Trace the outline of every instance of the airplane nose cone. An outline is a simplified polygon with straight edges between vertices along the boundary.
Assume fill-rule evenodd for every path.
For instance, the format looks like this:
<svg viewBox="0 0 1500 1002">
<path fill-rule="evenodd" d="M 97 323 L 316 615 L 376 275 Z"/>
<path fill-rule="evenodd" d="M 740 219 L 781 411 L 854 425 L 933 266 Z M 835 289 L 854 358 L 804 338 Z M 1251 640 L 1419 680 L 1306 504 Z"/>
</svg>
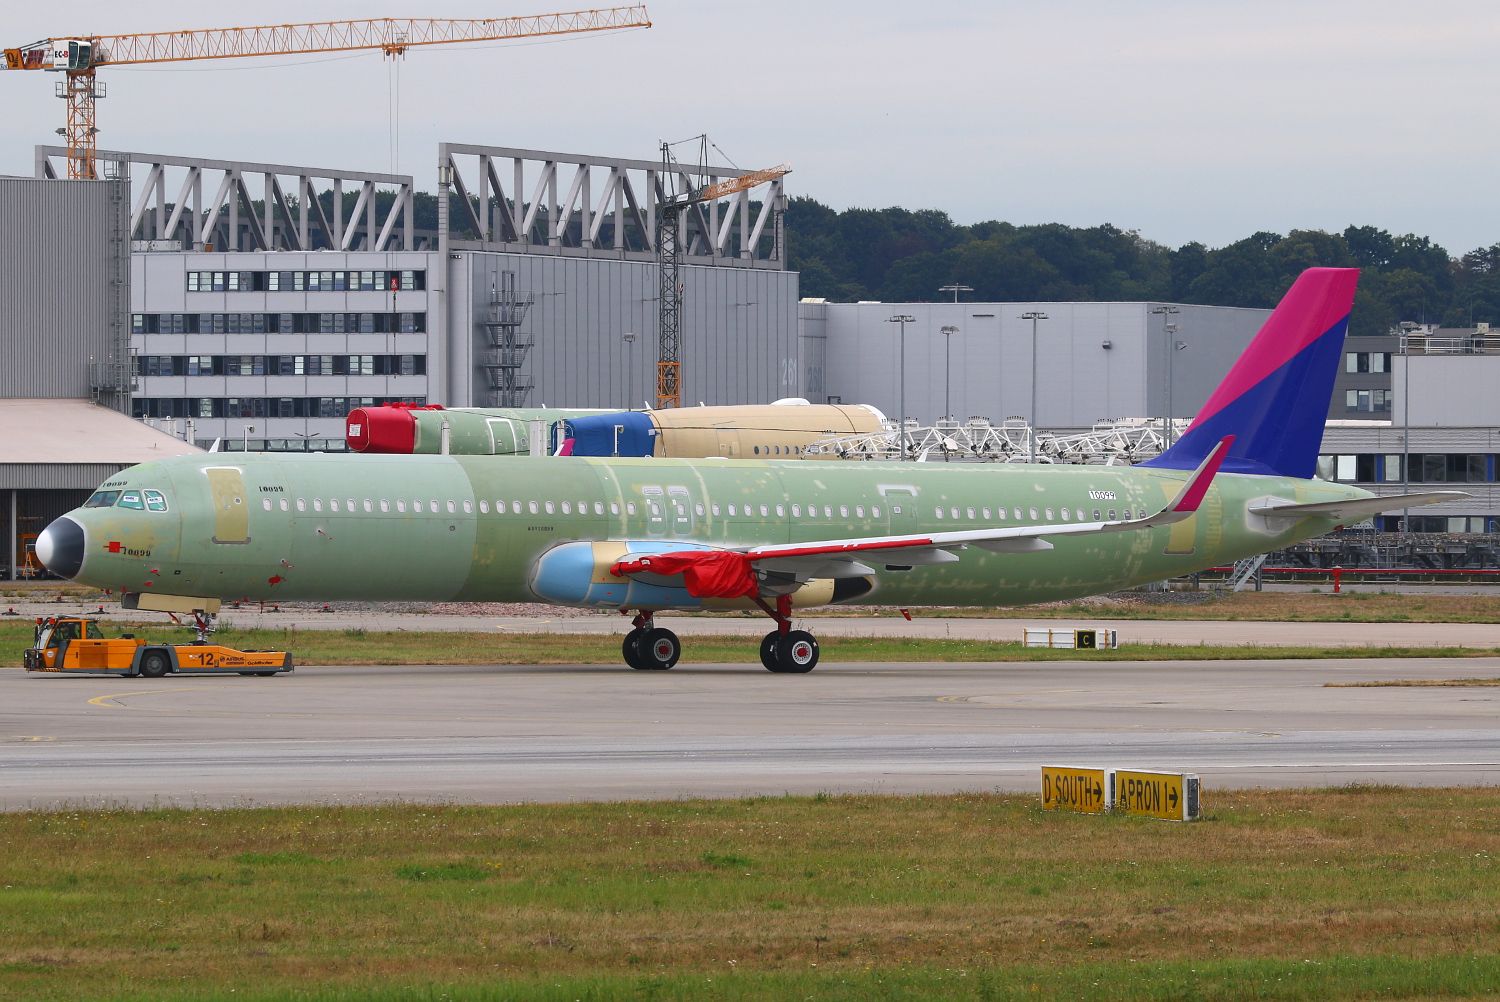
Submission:
<svg viewBox="0 0 1500 1002">
<path fill-rule="evenodd" d="M 38 537 L 35 544 L 37 558 L 48 571 L 63 578 L 72 579 L 81 571 L 85 553 L 85 536 L 83 528 L 71 518 L 63 516 L 50 523 Z"/>
</svg>

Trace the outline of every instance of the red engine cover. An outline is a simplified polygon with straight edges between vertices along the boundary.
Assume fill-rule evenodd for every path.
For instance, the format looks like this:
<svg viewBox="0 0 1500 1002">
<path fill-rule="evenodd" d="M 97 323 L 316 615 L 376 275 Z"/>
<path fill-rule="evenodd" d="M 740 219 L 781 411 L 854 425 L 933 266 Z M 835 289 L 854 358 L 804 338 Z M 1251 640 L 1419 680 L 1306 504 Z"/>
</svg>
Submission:
<svg viewBox="0 0 1500 1002">
<path fill-rule="evenodd" d="M 346 418 L 346 440 L 349 448 L 357 452 L 410 454 L 414 450 L 416 423 L 409 409 L 384 406 L 353 409 Z"/>
</svg>

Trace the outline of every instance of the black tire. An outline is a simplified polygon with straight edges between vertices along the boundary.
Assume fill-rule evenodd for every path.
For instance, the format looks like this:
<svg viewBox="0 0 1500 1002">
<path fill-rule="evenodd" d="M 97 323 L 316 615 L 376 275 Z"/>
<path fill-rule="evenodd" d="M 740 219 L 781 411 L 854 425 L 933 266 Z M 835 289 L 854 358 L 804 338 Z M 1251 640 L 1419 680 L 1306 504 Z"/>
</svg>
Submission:
<svg viewBox="0 0 1500 1002">
<path fill-rule="evenodd" d="M 773 672 L 777 671 L 776 650 L 776 645 L 779 638 L 779 632 L 773 630 L 764 637 L 760 646 L 760 658 L 764 667 Z"/>
<path fill-rule="evenodd" d="M 640 628 L 634 628 L 625 635 L 622 642 L 622 655 L 626 665 L 639 671 L 644 667 L 639 656 L 638 646 L 641 637 L 645 631 Z"/>
<path fill-rule="evenodd" d="M 779 673 L 806 673 L 812 671 L 819 659 L 819 648 L 815 637 L 807 631 L 793 630 L 778 641 L 776 654 Z"/>
<path fill-rule="evenodd" d="M 675 666 L 681 656 L 681 644 L 676 634 L 666 628 L 656 628 L 646 631 L 637 644 L 637 650 L 640 663 L 639 667 L 648 670 L 666 670 Z"/>
<path fill-rule="evenodd" d="M 140 662 L 139 673 L 142 677 L 153 678 L 162 678 L 170 671 L 170 662 L 166 654 L 160 651 L 149 651 L 144 654 Z"/>
</svg>

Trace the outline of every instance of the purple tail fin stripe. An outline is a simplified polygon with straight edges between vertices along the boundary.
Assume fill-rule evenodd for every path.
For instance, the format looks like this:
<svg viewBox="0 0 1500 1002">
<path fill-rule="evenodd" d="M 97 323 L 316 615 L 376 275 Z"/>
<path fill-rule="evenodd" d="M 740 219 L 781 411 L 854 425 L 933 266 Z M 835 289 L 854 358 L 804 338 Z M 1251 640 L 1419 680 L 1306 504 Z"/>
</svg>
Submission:
<svg viewBox="0 0 1500 1002">
<path fill-rule="evenodd" d="M 1357 280 L 1356 269 L 1314 268 L 1300 276 L 1179 441 L 1164 454 L 1142 465 L 1161 468 L 1195 469 L 1226 436 L 1235 437 L 1222 465 L 1225 472 L 1279 475 L 1306 479 L 1313 475 Z"/>
</svg>

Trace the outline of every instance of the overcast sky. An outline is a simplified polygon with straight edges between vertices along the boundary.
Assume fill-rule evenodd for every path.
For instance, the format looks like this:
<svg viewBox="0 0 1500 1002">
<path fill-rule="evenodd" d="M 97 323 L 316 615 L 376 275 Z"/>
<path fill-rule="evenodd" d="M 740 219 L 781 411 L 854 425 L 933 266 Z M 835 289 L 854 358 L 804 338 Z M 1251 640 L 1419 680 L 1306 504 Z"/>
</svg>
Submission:
<svg viewBox="0 0 1500 1002">
<path fill-rule="evenodd" d="M 793 162 L 787 190 L 836 206 L 937 208 L 959 221 L 1111 223 L 1173 246 L 1196 239 L 1216 247 L 1260 229 L 1342 228 L 1351 222 L 1428 235 L 1455 253 L 1500 242 L 1500 4 L 1492 0 L 1281 2 L 1154 0 L 1043 3 L 774 0 L 724 2 L 653 1 L 652 29 L 539 44 L 478 45 L 415 51 L 401 64 L 400 169 L 432 189 L 437 142 L 455 141 L 651 159 L 659 141 L 706 132 L 741 167 Z M 390 170 L 389 65 L 377 55 L 265 58 L 167 68 L 104 70 L 110 96 L 100 104 L 100 147 L 370 170 Z M 3 5 L 4 45 L 55 37 L 365 16 L 505 16 L 546 12 L 549 0 L 367 0 L 361 3 L 263 0 L 251 6 L 166 0 Z M 0 173 L 31 174 L 33 143 L 52 142 L 65 114 L 49 73 L 2 73 L 0 119 L 7 124 Z"/>
</svg>

